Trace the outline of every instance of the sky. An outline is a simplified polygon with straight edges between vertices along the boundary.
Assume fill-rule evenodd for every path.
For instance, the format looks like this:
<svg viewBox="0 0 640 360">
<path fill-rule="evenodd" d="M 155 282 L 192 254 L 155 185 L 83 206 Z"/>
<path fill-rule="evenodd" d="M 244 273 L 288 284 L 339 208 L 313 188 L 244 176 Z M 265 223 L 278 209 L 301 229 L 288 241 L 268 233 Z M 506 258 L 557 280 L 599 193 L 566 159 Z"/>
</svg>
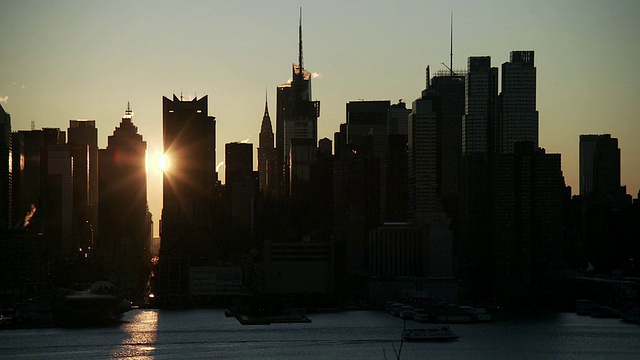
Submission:
<svg viewBox="0 0 640 360">
<path fill-rule="evenodd" d="M 290 80 L 292 63 L 297 62 L 299 7 L 303 8 L 304 67 L 318 76 L 312 80 L 312 98 L 321 102 L 317 138 L 331 138 L 345 120 L 346 102 L 356 100 L 402 100 L 410 106 L 425 86 L 425 69 L 428 64 L 434 72 L 450 61 L 450 13 L 454 16 L 454 68 L 465 69 L 468 56 L 492 56 L 492 66 L 500 67 L 514 50 L 534 50 L 537 70 L 537 105 L 540 123 L 540 145 L 549 153 L 561 153 L 564 179 L 576 195 L 579 191 L 579 134 L 610 134 L 618 139 L 621 150 L 622 185 L 636 198 L 640 187 L 640 69 L 637 62 L 640 57 L 640 1 L 545 0 L 529 1 L 284 1 L 187 1 L 1 0 L 0 5 L 0 104 L 11 116 L 13 131 L 46 127 L 68 128 L 70 119 L 96 119 L 100 148 L 105 148 L 129 101 L 134 114 L 133 121 L 148 144 L 148 198 L 156 229 L 162 206 L 162 174 L 154 162 L 162 153 L 162 96 L 181 95 L 186 99 L 208 95 L 209 114 L 217 118 L 217 163 L 224 161 L 224 143 L 246 141 L 253 143 L 255 158 L 266 95 L 275 129 L 275 87 Z"/>
</svg>

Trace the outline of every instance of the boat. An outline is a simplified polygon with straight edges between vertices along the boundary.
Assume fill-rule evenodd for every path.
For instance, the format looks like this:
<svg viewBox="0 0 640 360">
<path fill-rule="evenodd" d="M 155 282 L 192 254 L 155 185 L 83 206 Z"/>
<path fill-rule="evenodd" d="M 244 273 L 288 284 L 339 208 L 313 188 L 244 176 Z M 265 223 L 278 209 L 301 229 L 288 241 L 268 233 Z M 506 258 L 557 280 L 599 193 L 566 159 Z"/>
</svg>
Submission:
<svg viewBox="0 0 640 360">
<path fill-rule="evenodd" d="M 419 342 L 436 341 L 452 341 L 456 340 L 460 337 L 447 326 L 442 327 L 432 328 L 424 328 L 408 329 L 403 332 L 403 339 L 407 341 Z"/>
<path fill-rule="evenodd" d="M 404 305 L 403 303 L 394 303 L 389 306 L 389 312 L 392 316 L 399 317 L 401 309 Z"/>
<path fill-rule="evenodd" d="M 412 320 L 413 318 L 413 310 L 414 310 L 413 306 L 407 305 L 403 306 L 402 306 L 400 310 L 399 317 L 404 320 Z"/>
<path fill-rule="evenodd" d="M 414 309 L 413 314 L 413 320 L 420 323 L 427 323 L 429 320 L 429 315 L 427 310 L 423 309 Z"/>
</svg>

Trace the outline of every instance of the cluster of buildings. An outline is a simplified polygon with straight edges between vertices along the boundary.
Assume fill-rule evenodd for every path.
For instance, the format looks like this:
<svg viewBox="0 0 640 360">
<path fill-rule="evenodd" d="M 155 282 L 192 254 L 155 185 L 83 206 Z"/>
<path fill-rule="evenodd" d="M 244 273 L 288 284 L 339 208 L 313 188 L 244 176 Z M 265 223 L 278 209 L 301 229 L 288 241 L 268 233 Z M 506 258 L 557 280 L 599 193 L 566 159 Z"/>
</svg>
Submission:
<svg viewBox="0 0 640 360">
<path fill-rule="evenodd" d="M 2 181 L 0 196 L 0 287 L 3 301 L 20 300 L 47 286 L 70 287 L 105 279 L 117 284 L 120 291 L 135 299 L 143 297 L 151 267 L 152 218 L 147 205 L 146 144 L 132 121 L 132 110 L 128 107 L 120 124 L 109 137 L 107 149 L 98 149 L 98 131 L 94 120 L 70 120 L 68 129 L 51 128 L 11 131 L 10 116 L 0 107 L 2 130 L 1 154 L 3 159 L 0 169 Z"/>
<path fill-rule="evenodd" d="M 317 139 L 320 102 L 312 99 L 311 73 L 303 67 L 301 24 L 298 63 L 292 66 L 292 80 L 276 87 L 275 129 L 266 101 L 256 154 L 251 143 L 225 144 L 225 184 L 217 178 L 216 118 L 209 115 L 207 95 L 199 99 L 163 98 L 163 146 L 169 165 L 164 174 L 159 256 L 151 278 L 151 291 L 162 306 L 215 305 L 237 298 L 272 299 L 321 306 L 342 303 L 383 303 L 403 294 L 446 301 L 469 300 L 509 303 L 553 298 L 567 274 L 596 272 L 615 276 L 638 276 L 640 205 L 620 184 L 620 148 L 610 135 L 581 135 L 580 140 L 580 195 L 572 197 L 562 175 L 560 154 L 552 154 L 539 147 L 539 116 L 536 105 L 536 70 L 533 51 L 513 51 L 499 74 L 488 56 L 469 57 L 467 70 L 449 69 L 432 74 L 427 66 L 425 88 L 409 108 L 403 101 L 354 101 L 346 103 L 346 119 L 332 139 Z M 10 283 L 36 274 L 50 276 L 57 262 L 59 282 L 75 280 L 70 269 L 85 258 L 95 258 L 103 275 L 125 290 L 143 290 L 150 271 L 151 216 L 146 205 L 145 142 L 135 129 L 129 107 L 105 149 L 98 149 L 95 121 L 71 120 L 67 135 L 58 128 L 11 132 L 9 117 L 2 110 L 3 137 L 0 152 L 3 158 L 1 199 L 2 239 L 2 289 L 11 288 Z"/>
</svg>

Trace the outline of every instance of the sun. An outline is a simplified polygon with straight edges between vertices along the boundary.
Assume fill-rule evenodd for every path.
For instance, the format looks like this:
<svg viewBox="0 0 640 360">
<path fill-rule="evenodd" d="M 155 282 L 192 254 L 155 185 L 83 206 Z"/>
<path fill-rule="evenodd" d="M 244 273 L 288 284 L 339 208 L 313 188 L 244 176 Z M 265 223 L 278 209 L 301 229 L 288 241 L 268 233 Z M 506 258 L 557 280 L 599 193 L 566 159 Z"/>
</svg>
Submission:
<svg viewBox="0 0 640 360">
<path fill-rule="evenodd" d="M 169 166 L 169 160 L 168 158 L 164 153 L 157 158 L 156 166 L 163 172 L 167 170 Z"/>
</svg>

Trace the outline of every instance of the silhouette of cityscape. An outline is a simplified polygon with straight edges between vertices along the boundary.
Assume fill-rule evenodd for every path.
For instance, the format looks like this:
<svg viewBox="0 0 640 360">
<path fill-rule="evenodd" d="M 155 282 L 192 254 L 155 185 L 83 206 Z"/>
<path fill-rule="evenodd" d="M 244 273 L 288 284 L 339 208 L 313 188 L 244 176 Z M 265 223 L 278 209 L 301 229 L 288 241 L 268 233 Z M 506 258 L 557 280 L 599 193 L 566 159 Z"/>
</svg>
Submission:
<svg viewBox="0 0 640 360">
<path fill-rule="evenodd" d="M 147 201 L 146 142 L 136 127 L 130 103 L 104 149 L 98 149 L 98 129 L 94 120 L 70 120 L 68 129 L 50 128 L 12 131 L 10 115 L 0 106 L 0 306 L 9 308 L 28 299 L 51 297 L 55 289 L 76 288 L 104 280 L 113 284 L 116 292 L 139 305 L 170 308 L 242 306 L 276 308 L 294 304 L 312 308 L 379 307 L 397 299 L 523 307 L 570 308 L 582 297 L 605 303 L 621 301 L 615 293 L 615 283 L 622 281 L 637 289 L 640 276 L 640 195 L 633 199 L 620 183 L 620 146 L 611 134 L 580 135 L 580 190 L 574 197 L 564 180 L 560 156 L 539 147 L 539 116 L 536 104 L 536 71 L 534 50 L 512 51 L 500 74 L 488 55 L 468 57 L 467 68 L 432 72 L 427 65 L 425 88 L 410 105 L 402 101 L 364 100 L 346 102 L 346 119 L 332 138 L 317 139 L 321 104 L 311 96 L 312 74 L 303 65 L 302 22 L 300 18 L 298 62 L 292 65 L 291 80 L 276 86 L 275 129 L 269 111 L 267 90 L 263 117 L 255 116 L 260 133 L 256 154 L 250 142 L 225 143 L 225 184 L 219 180 L 216 149 L 216 118 L 208 113 L 208 96 L 186 100 L 175 95 L 162 98 L 163 148 L 167 163 L 163 178 L 163 204 L 159 241 L 153 237 L 153 222 Z"/>
</svg>

